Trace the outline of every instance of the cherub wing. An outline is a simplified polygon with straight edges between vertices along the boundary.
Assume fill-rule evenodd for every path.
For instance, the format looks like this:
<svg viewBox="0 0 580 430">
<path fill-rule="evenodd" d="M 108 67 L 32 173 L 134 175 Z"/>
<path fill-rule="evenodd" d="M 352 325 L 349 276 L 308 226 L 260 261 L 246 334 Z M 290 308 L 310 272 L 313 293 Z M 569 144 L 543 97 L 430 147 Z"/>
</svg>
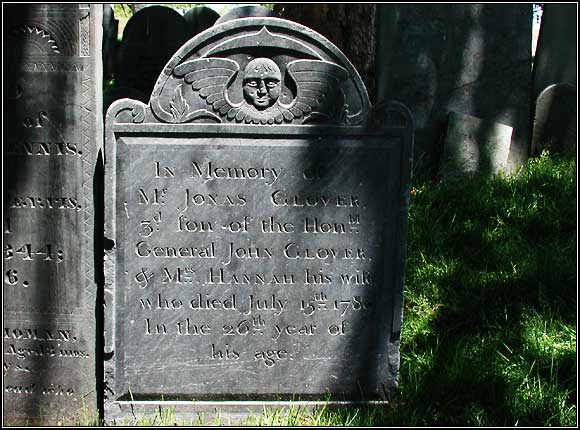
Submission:
<svg viewBox="0 0 580 430">
<path fill-rule="evenodd" d="M 307 116 L 331 119 L 341 115 L 344 105 L 344 95 L 341 89 L 341 85 L 348 77 L 348 71 L 335 63 L 317 60 L 295 60 L 287 64 L 287 71 L 291 77 L 296 82 L 297 92 L 296 98 L 288 105 L 280 105 L 286 118 L 290 112 L 294 118 L 299 118 Z"/>
<path fill-rule="evenodd" d="M 240 69 L 238 63 L 232 60 L 221 58 L 202 58 L 184 62 L 176 67 L 173 72 L 176 77 L 183 77 L 186 84 L 191 84 L 192 88 L 216 111 L 220 111 L 221 114 L 225 114 L 236 105 L 230 102 L 227 96 L 227 87 Z"/>
</svg>

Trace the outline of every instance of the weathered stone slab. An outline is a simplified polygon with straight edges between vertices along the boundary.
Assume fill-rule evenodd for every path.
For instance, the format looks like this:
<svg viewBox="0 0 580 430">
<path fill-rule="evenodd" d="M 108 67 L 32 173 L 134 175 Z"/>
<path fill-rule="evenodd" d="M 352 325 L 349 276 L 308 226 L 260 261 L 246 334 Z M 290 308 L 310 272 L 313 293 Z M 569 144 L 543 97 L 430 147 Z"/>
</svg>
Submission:
<svg viewBox="0 0 580 430">
<path fill-rule="evenodd" d="M 182 16 L 171 8 L 164 6 L 150 6 L 136 12 L 129 20 L 123 32 L 123 38 L 120 45 L 116 76 L 118 86 L 132 87 L 150 96 L 157 78 L 161 73 L 166 63 L 172 56 L 190 37 L 188 27 Z"/>
<path fill-rule="evenodd" d="M 544 90 L 538 97 L 535 108 L 535 116 L 532 147 L 535 154 L 539 154 L 542 150 L 547 149 L 552 153 L 565 154 L 575 156 L 577 147 L 577 92 L 576 88 L 568 84 L 552 84 Z"/>
<path fill-rule="evenodd" d="M 112 245 L 106 263 L 106 368 L 106 419 L 121 418 L 131 410 L 150 412 L 166 404 L 185 414 L 203 410 L 253 407 L 280 400 L 300 400 L 377 401 L 388 399 L 397 384 L 407 208 L 412 142 L 412 120 L 406 109 L 395 103 L 373 110 L 359 75 L 341 52 L 317 34 L 297 24 L 274 17 L 227 21 L 193 38 L 177 52 L 156 84 L 149 105 L 125 99 L 111 104 L 106 119 L 106 235 Z"/>
<path fill-rule="evenodd" d="M 449 112 L 456 111 L 510 126 L 514 129 L 508 162 L 510 172 L 527 160 L 530 145 L 532 4 L 381 4 L 377 6 L 378 18 L 376 66 L 377 100 L 388 98 L 399 100 L 410 108 L 416 121 L 415 172 L 425 177 L 436 171 L 443 149 L 441 139 L 445 132 Z"/>
<path fill-rule="evenodd" d="M 183 16 L 184 19 L 188 25 L 190 33 L 190 38 L 205 30 L 211 27 L 218 20 L 220 16 L 217 12 L 212 9 L 208 7 L 201 6 L 197 6 L 187 11 Z"/>
<path fill-rule="evenodd" d="M 96 156 L 102 140 L 102 125 L 100 99 L 102 78 L 101 59 L 102 6 L 83 4 L 13 4 L 3 6 L 4 17 L 3 175 L 4 196 L 3 217 L 4 278 L 3 295 L 3 418 L 6 425 L 51 425 L 73 423 L 81 413 L 95 414 L 96 405 L 95 352 L 95 302 L 96 298 L 94 240 L 93 178 Z"/>
<path fill-rule="evenodd" d="M 449 117 L 444 149 L 441 166 L 441 172 L 444 176 L 471 173 L 478 173 L 486 175 L 492 175 L 506 170 L 513 128 L 507 125 L 490 122 L 468 115 L 452 112 Z"/>
</svg>

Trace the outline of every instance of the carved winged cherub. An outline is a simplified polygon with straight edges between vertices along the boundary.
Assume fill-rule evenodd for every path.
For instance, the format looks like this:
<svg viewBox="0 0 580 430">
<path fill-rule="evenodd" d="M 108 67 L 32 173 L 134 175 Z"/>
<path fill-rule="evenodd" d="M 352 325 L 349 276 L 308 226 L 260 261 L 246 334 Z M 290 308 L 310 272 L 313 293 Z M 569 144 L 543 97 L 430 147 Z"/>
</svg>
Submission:
<svg viewBox="0 0 580 430">
<path fill-rule="evenodd" d="M 249 62 L 243 72 L 242 86 L 244 99 L 238 103 L 232 102 L 227 92 L 240 70 L 239 64 L 234 60 L 223 58 L 202 58 L 185 62 L 174 68 L 174 75 L 183 78 L 215 112 L 231 121 L 259 124 L 273 124 L 292 123 L 295 119 L 310 120 L 335 120 L 339 117 L 346 115 L 346 106 L 340 85 L 349 75 L 343 67 L 330 62 L 317 60 L 294 60 L 287 64 L 286 71 L 296 84 L 296 97 L 286 105 L 279 100 L 282 90 L 282 74 L 279 67 L 273 60 L 266 58 L 256 58 Z"/>
</svg>

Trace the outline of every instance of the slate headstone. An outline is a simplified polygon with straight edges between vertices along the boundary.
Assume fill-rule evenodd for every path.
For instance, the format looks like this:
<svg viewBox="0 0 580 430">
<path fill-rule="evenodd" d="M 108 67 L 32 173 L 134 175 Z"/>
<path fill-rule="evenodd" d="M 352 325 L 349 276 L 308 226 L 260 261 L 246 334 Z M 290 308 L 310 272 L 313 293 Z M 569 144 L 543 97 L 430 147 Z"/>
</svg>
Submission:
<svg viewBox="0 0 580 430">
<path fill-rule="evenodd" d="M 212 9 L 208 7 L 201 6 L 197 6 L 187 11 L 183 16 L 189 27 L 190 35 L 192 37 L 211 27 L 218 20 L 220 16 L 217 12 Z"/>
<path fill-rule="evenodd" d="M 376 66 L 377 100 L 391 98 L 401 101 L 412 111 L 416 122 L 415 171 L 419 176 L 429 176 L 436 171 L 442 151 L 442 137 L 446 130 L 448 112 L 455 111 L 514 127 L 507 167 L 512 171 L 526 161 L 530 145 L 532 4 L 384 4 L 377 5 L 377 43 Z"/>
<path fill-rule="evenodd" d="M 130 18 L 123 32 L 116 74 L 117 85 L 134 88 L 146 94 L 150 95 L 157 79 L 169 59 L 189 38 L 189 32 L 187 24 L 181 15 L 169 7 L 161 6 L 151 6 L 140 10 Z"/>
<path fill-rule="evenodd" d="M 103 72 L 105 79 L 110 79 L 113 77 L 115 69 L 115 62 L 117 58 L 118 38 L 118 25 L 119 21 L 115 19 L 113 8 L 109 5 L 103 5 L 103 46 L 102 50 L 103 62 Z"/>
<path fill-rule="evenodd" d="M 3 255 L 3 421 L 5 425 L 72 425 L 83 413 L 95 417 L 97 404 L 95 315 L 96 287 L 95 275 L 93 181 L 97 154 L 102 141 L 102 123 L 100 99 L 102 80 L 101 59 L 102 5 L 64 4 L 3 5 L 3 85 Z"/>
<path fill-rule="evenodd" d="M 441 167 L 442 176 L 454 176 L 477 173 L 487 175 L 492 175 L 506 170 L 513 128 L 507 125 L 490 122 L 468 115 L 455 112 L 450 112 Z"/>
<path fill-rule="evenodd" d="M 106 117 L 106 191 L 105 234 L 111 246 L 106 262 L 106 388 L 105 417 L 108 421 L 136 413 L 153 413 L 170 399 L 177 415 L 225 408 L 231 413 L 272 405 L 315 401 L 386 402 L 397 387 L 406 229 L 412 152 L 412 119 L 407 109 L 395 102 L 372 108 L 361 78 L 343 54 L 318 34 L 298 24 L 275 18 L 253 18 L 229 21 L 205 31 L 178 50 L 159 79 L 148 104 L 124 99 L 111 104 Z"/>
<path fill-rule="evenodd" d="M 575 156 L 577 148 L 577 92 L 576 88 L 568 84 L 561 84 L 549 85 L 538 97 L 535 108 L 535 116 L 532 145 L 534 154 L 539 154 L 542 150 L 546 149 L 553 153 L 563 154 Z"/>
<path fill-rule="evenodd" d="M 278 13 L 268 8 L 261 6 L 255 6 L 250 5 L 246 6 L 242 6 L 236 7 L 230 10 L 220 17 L 214 24 L 220 24 L 227 21 L 240 18 L 257 17 L 281 17 Z"/>
</svg>

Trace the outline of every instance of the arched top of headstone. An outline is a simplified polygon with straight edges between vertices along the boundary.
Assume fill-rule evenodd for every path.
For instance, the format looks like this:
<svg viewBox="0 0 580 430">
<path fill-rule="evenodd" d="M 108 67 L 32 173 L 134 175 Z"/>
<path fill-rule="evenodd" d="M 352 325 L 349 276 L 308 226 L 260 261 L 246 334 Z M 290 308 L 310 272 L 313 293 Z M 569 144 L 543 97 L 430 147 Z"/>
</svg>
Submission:
<svg viewBox="0 0 580 430">
<path fill-rule="evenodd" d="M 370 103 L 365 86 L 357 71 L 341 51 L 321 35 L 297 23 L 277 18 L 242 18 L 216 25 L 193 38 L 180 48 L 166 65 L 155 86 L 148 106 L 136 103 L 131 115 L 127 116 L 129 105 L 118 106 L 118 113 L 126 113 L 115 118 L 115 122 L 178 123 L 200 122 L 205 123 L 282 125 L 361 125 L 369 119 Z"/>
<path fill-rule="evenodd" d="M 208 7 L 202 6 L 198 6 L 188 10 L 183 16 L 184 19 L 188 25 L 190 30 L 190 34 L 192 37 L 211 27 L 221 17 L 218 13 L 212 9 Z"/>
<path fill-rule="evenodd" d="M 217 20 L 215 24 L 220 24 L 232 20 L 241 18 L 256 17 L 275 17 L 279 18 L 281 16 L 272 10 L 262 6 L 253 6 L 242 6 L 232 9 L 226 13 Z"/>
<path fill-rule="evenodd" d="M 116 78 L 119 85 L 133 87 L 150 95 L 156 80 L 164 66 L 171 57 L 190 37 L 188 26 L 182 16 L 174 10 L 165 6 L 150 6 L 136 12 L 127 23 L 119 49 L 119 56 L 116 74 Z"/>
<path fill-rule="evenodd" d="M 547 149 L 552 153 L 567 154 L 565 153 L 574 154 L 576 150 L 577 132 L 577 88 L 567 83 L 559 83 L 550 85 L 543 90 L 538 96 L 535 103 L 535 109 L 533 135 L 532 142 L 532 155 L 540 154 L 542 150 Z"/>
<path fill-rule="evenodd" d="M 164 6 L 157 5 L 144 8 L 136 12 L 128 21 L 123 32 L 123 43 L 131 42 L 133 43 L 137 42 L 143 38 L 150 39 L 155 36 L 160 37 L 173 37 L 175 33 L 183 33 L 185 23 L 182 16 L 177 12 L 171 8 Z M 170 34 L 165 35 L 157 31 L 162 29 L 170 32 Z"/>
</svg>

